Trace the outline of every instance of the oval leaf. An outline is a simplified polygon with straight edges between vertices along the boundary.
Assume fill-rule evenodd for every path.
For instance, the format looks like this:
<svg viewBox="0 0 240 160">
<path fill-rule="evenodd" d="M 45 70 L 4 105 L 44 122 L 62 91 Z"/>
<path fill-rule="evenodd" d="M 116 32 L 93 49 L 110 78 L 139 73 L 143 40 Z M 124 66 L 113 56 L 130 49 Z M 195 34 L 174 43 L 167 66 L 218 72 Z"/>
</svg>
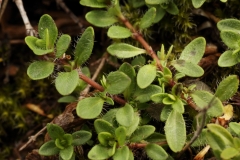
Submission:
<svg viewBox="0 0 240 160">
<path fill-rule="evenodd" d="M 201 7 L 206 0 L 192 0 L 192 1 L 194 8 L 198 8 Z"/>
<path fill-rule="evenodd" d="M 111 152 L 112 148 L 106 147 L 103 146 L 98 144 L 99 145 L 95 145 L 88 153 L 88 158 L 91 159 L 96 159 L 101 160 L 108 159 L 111 155 L 108 153 Z"/>
<path fill-rule="evenodd" d="M 238 54 L 234 54 L 233 56 L 233 51 L 231 50 L 227 50 L 229 51 L 226 51 L 222 54 L 218 60 L 218 65 L 221 67 L 230 67 L 236 65 L 238 62 Z"/>
<path fill-rule="evenodd" d="M 106 82 L 107 82 L 106 86 L 107 85 L 106 91 L 111 94 L 119 94 L 123 92 L 130 84 L 131 83 L 131 79 L 124 73 L 119 71 L 114 71 L 116 72 L 111 72 L 108 76 Z"/>
<path fill-rule="evenodd" d="M 240 21 L 236 19 L 226 19 L 219 21 L 217 24 L 217 26 L 220 31 L 229 30 L 234 31 L 240 33 Z"/>
<path fill-rule="evenodd" d="M 121 146 L 125 144 L 126 136 L 126 128 L 122 126 L 118 127 L 115 131 L 115 135 L 118 142 L 118 145 Z"/>
<path fill-rule="evenodd" d="M 82 130 L 78 131 L 77 131 L 72 134 L 73 140 L 72 145 L 76 146 L 78 145 L 82 145 L 86 143 L 88 141 L 89 141 L 92 136 L 91 132 L 86 131 Z"/>
<path fill-rule="evenodd" d="M 151 100 L 151 96 L 155 94 L 160 93 L 162 92 L 162 88 L 160 86 L 154 85 L 150 85 L 147 88 L 143 89 L 137 88 L 137 89 L 133 96 L 135 101 L 139 101 L 140 103 L 144 103 Z"/>
<path fill-rule="evenodd" d="M 37 80 L 42 79 L 47 77 L 53 72 L 54 68 L 54 63 L 46 61 L 37 61 L 32 63 L 31 63 L 27 70 L 27 73 L 30 78 L 34 80 Z"/>
<path fill-rule="evenodd" d="M 81 37 L 77 43 L 74 53 L 75 55 L 75 60 L 76 62 L 79 66 L 86 62 L 90 56 L 91 55 L 94 43 L 94 31 L 92 27 L 88 27 L 84 32 Z"/>
<path fill-rule="evenodd" d="M 164 160 L 168 158 L 168 155 L 164 149 L 160 146 L 156 144 L 150 144 L 152 143 L 148 144 L 145 148 L 146 151 L 148 156 L 149 157 L 154 160 Z"/>
<path fill-rule="evenodd" d="M 65 133 L 63 129 L 59 126 L 55 124 L 49 123 L 47 125 L 47 130 L 49 135 L 51 139 L 56 140 L 54 139 L 59 139 L 63 138 L 63 137 Z"/>
<path fill-rule="evenodd" d="M 167 8 L 166 9 L 167 12 L 173 15 L 177 15 L 179 13 L 179 9 L 178 9 L 176 4 L 174 2 L 170 1 Z"/>
<path fill-rule="evenodd" d="M 118 21 L 117 18 L 112 15 L 106 11 L 100 10 L 95 10 L 88 12 L 85 17 L 86 17 L 87 21 L 92 24 L 98 27 L 107 27 L 113 24 Z"/>
<path fill-rule="evenodd" d="M 150 125 L 146 125 L 138 127 L 134 133 L 132 135 L 130 139 L 131 142 L 139 142 L 144 139 L 148 137 L 149 136 L 154 133 L 155 129 L 155 127 Z"/>
<path fill-rule="evenodd" d="M 127 146 L 123 146 L 123 147 L 117 149 L 116 152 L 113 157 L 113 160 L 128 160 L 129 156 L 129 150 Z"/>
<path fill-rule="evenodd" d="M 108 36 L 108 37 L 112 38 L 116 38 L 120 39 L 123 38 L 127 38 L 131 36 L 132 34 L 130 30 L 124 27 L 118 26 L 111 26 L 108 30 L 107 34 Z"/>
<path fill-rule="evenodd" d="M 222 115 L 223 113 L 223 106 L 221 101 L 216 97 L 209 92 L 207 91 L 199 90 L 197 90 L 190 94 L 190 95 L 193 99 L 193 100 L 198 107 L 202 109 L 203 108 L 208 106 L 211 101 L 211 106 L 207 112 L 208 115 L 213 117 L 217 117 Z M 213 97 L 214 99 L 212 102 Z"/>
<path fill-rule="evenodd" d="M 48 49 L 53 48 L 58 35 L 58 30 L 56 26 L 54 21 L 50 15 L 46 14 L 45 13 L 42 17 L 41 15 L 40 21 L 39 19 L 38 30 L 39 36 L 48 43 L 46 47 Z M 47 34 L 46 32 L 47 29 Z"/>
<path fill-rule="evenodd" d="M 116 119 L 119 124 L 124 126 L 128 126 L 127 127 L 131 125 L 133 121 L 134 115 L 134 111 L 131 105 L 127 104 L 125 104 L 125 106 L 119 109 L 116 114 Z"/>
<path fill-rule="evenodd" d="M 215 93 L 215 97 L 216 95 L 222 102 L 229 99 L 230 98 L 236 93 L 238 89 L 239 81 L 238 77 L 235 75 L 231 75 L 229 76 L 222 81 L 220 83 Z"/>
<path fill-rule="evenodd" d="M 231 147 L 224 149 L 222 153 L 221 154 L 221 158 L 226 159 L 231 159 L 240 153 L 239 152 L 237 149 L 236 149 L 232 147 Z"/>
<path fill-rule="evenodd" d="M 59 154 L 62 159 L 66 160 L 70 160 L 73 155 L 74 151 L 74 147 L 71 145 L 67 147 L 59 151 L 61 152 Z"/>
<path fill-rule="evenodd" d="M 140 26 L 139 24 L 140 29 L 145 29 L 151 26 L 153 23 L 155 19 L 156 13 L 156 8 L 152 7 L 144 14 L 145 15 L 141 18 L 140 22 Z"/>
<path fill-rule="evenodd" d="M 98 119 L 94 121 L 94 125 L 95 129 L 98 134 L 102 132 L 107 132 L 113 134 L 115 133 L 114 129 L 112 125 L 112 124 L 102 119 Z"/>
<path fill-rule="evenodd" d="M 80 0 L 80 4 L 84 6 L 95 8 L 106 8 L 107 6 L 107 4 L 99 2 L 98 0 Z"/>
<path fill-rule="evenodd" d="M 177 61 L 172 61 L 172 65 L 176 68 L 176 70 L 190 77 L 199 77 L 203 75 L 204 74 L 204 70 L 199 66 L 196 64 L 194 64 L 190 62 L 183 60 L 175 60 Z"/>
<path fill-rule="evenodd" d="M 66 51 L 68 48 L 71 41 L 71 37 L 69 35 L 65 34 L 63 34 L 58 40 L 56 46 L 56 57 L 58 58 L 62 56 Z"/>
<path fill-rule="evenodd" d="M 240 37 L 239 33 L 237 33 L 233 31 L 222 31 L 220 34 L 221 38 L 223 41 L 229 48 L 234 49 L 239 49 L 240 47 Z"/>
<path fill-rule="evenodd" d="M 137 83 L 139 87 L 143 89 L 147 87 L 152 83 L 156 76 L 156 66 L 154 65 L 148 64 L 150 65 L 145 65 L 142 67 L 140 69 L 137 75 Z"/>
<path fill-rule="evenodd" d="M 47 142 L 42 145 L 39 150 L 39 154 L 45 156 L 50 156 L 55 155 L 59 153 L 60 149 L 56 147 L 55 142 L 54 140 L 51 140 Z"/>
<path fill-rule="evenodd" d="M 183 60 L 196 64 L 200 61 L 204 54 L 205 50 L 206 42 L 204 38 L 203 37 L 199 37 L 197 38 L 192 41 L 186 46 L 182 52 L 180 57 L 179 59 Z"/>
<path fill-rule="evenodd" d="M 167 119 L 164 129 L 165 131 L 166 137 L 168 144 L 172 151 L 176 152 L 181 151 L 186 141 L 186 127 L 185 122 L 183 118 L 182 114 L 174 110 L 173 109 Z"/>
<path fill-rule="evenodd" d="M 58 76 L 55 81 L 55 85 L 58 92 L 63 95 L 67 95 L 72 93 L 77 86 L 79 77 L 78 74 L 77 70 L 74 70 L 70 72 L 63 72 L 58 74 Z"/>
<path fill-rule="evenodd" d="M 138 48 L 128 44 L 124 43 L 115 43 L 111 45 L 107 48 L 107 50 L 110 54 L 119 58 L 129 58 L 142 54 L 147 52 L 144 49 Z"/>
<path fill-rule="evenodd" d="M 90 98 L 86 98 L 78 102 L 76 110 L 77 111 L 77 115 L 82 118 L 85 119 L 92 119 L 97 117 L 101 113 L 103 106 L 104 100 L 102 98 L 98 97 L 88 97 Z"/>
</svg>

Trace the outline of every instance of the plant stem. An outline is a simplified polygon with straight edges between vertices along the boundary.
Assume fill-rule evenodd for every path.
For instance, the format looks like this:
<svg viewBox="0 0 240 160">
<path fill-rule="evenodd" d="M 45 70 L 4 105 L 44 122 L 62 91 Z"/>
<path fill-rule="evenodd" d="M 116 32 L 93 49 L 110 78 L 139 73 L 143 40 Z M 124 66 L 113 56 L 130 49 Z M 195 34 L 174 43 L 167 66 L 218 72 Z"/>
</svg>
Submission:
<svg viewBox="0 0 240 160">
<path fill-rule="evenodd" d="M 128 20 L 121 14 L 118 18 L 123 22 L 126 27 L 130 29 L 130 30 L 133 34 L 133 38 L 137 40 L 138 42 L 142 44 L 142 45 L 146 50 L 149 56 L 151 56 L 153 60 L 155 60 L 160 71 L 163 71 L 163 66 L 162 66 L 158 57 L 155 52 L 154 52 L 152 48 L 145 40 L 140 33 L 136 31 L 136 30 Z"/>
<path fill-rule="evenodd" d="M 127 146 L 130 148 L 139 148 L 137 149 L 141 148 L 145 148 L 149 143 L 131 143 Z M 154 143 L 161 146 L 167 144 L 167 141 L 164 141 L 160 142 Z"/>
</svg>

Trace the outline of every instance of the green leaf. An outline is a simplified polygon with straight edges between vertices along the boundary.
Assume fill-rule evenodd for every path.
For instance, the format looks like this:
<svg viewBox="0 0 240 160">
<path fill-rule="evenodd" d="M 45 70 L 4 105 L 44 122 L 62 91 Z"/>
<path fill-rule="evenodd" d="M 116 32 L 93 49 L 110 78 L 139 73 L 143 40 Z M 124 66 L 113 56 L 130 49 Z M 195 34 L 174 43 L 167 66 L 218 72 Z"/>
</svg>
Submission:
<svg viewBox="0 0 240 160">
<path fill-rule="evenodd" d="M 133 46 L 125 43 L 115 43 L 111 45 L 107 48 L 107 50 L 110 54 L 119 58 L 130 58 L 141 54 L 146 53 L 146 50 L 139 48 Z"/>
<path fill-rule="evenodd" d="M 175 110 L 172 110 L 170 114 L 167 119 L 164 129 L 165 131 L 166 137 L 168 144 L 172 151 L 176 152 L 181 151 L 186 141 L 186 127 L 185 122 L 183 118 L 183 115 Z"/>
<path fill-rule="evenodd" d="M 146 62 L 146 58 L 142 56 L 138 56 L 134 58 L 131 63 L 132 66 L 143 66 Z"/>
<path fill-rule="evenodd" d="M 138 88 L 134 94 L 133 96 L 135 101 L 137 101 L 141 103 L 143 103 L 147 102 L 151 100 L 151 96 L 155 94 L 160 93 L 162 92 L 162 88 L 156 85 L 149 85 L 147 88 L 143 89 Z"/>
<path fill-rule="evenodd" d="M 93 119 L 97 117 L 101 113 L 103 106 L 104 100 L 102 98 L 98 97 L 89 97 L 79 101 L 77 105 L 76 112 L 77 110 L 77 115 L 82 118 L 85 119 Z"/>
<path fill-rule="evenodd" d="M 167 97 L 169 95 L 166 93 L 159 93 L 155 94 L 151 96 L 151 100 L 156 103 L 162 103 L 163 99 Z"/>
<path fill-rule="evenodd" d="M 149 157 L 154 160 L 164 160 L 168 158 L 168 155 L 164 149 L 160 146 L 156 144 L 150 144 L 152 143 L 148 144 L 145 148 L 146 152 L 148 156 Z"/>
<path fill-rule="evenodd" d="M 98 27 L 107 27 L 113 24 L 119 20 L 114 16 L 109 13 L 109 12 L 101 10 L 94 10 L 89 12 L 88 12 L 85 17 L 89 23 L 90 23 Z"/>
<path fill-rule="evenodd" d="M 36 80 L 43 79 L 47 77 L 53 72 L 54 68 L 54 64 L 53 62 L 43 61 L 37 61 L 32 63 L 31 63 L 27 70 L 27 74 L 31 79 Z"/>
<path fill-rule="evenodd" d="M 115 109 L 110 109 L 107 113 L 103 115 L 102 119 L 112 124 L 114 123 L 115 120 L 116 122 L 115 116 L 116 118 L 116 114 L 118 110 L 118 108 L 113 108 Z"/>
<path fill-rule="evenodd" d="M 97 0 L 80 0 L 80 4 L 84 6 L 95 8 L 107 8 L 107 4 L 100 2 Z"/>
<path fill-rule="evenodd" d="M 98 134 L 102 132 L 108 132 L 112 134 L 116 133 L 115 132 L 113 127 L 112 124 L 102 119 L 98 119 L 94 121 L 94 125 L 95 129 Z"/>
<path fill-rule="evenodd" d="M 161 3 L 161 0 L 145 0 L 145 3 L 151 5 L 156 5 Z"/>
<path fill-rule="evenodd" d="M 47 142 L 42 145 L 39 150 L 39 154 L 45 156 L 50 156 L 55 155 L 59 153 L 60 149 L 56 147 L 55 142 L 54 140 L 51 140 Z"/>
<path fill-rule="evenodd" d="M 195 39 L 188 44 L 184 49 L 181 54 L 180 58 L 178 59 L 183 60 L 190 62 L 194 64 L 198 64 L 199 60 L 200 61 L 204 54 L 205 50 L 206 42 L 204 38 L 203 37 L 199 37 Z"/>
<path fill-rule="evenodd" d="M 128 160 L 129 158 L 129 152 L 130 152 L 127 146 L 123 146 L 123 147 L 117 149 L 116 152 L 113 157 L 113 160 Z"/>
<path fill-rule="evenodd" d="M 240 47 L 240 37 L 239 33 L 237 33 L 233 31 L 225 31 L 225 30 L 220 33 L 221 38 L 223 41 L 229 48 L 234 49 L 239 49 Z"/>
<path fill-rule="evenodd" d="M 52 17 L 47 14 L 42 15 L 39 21 L 38 28 L 38 32 L 41 39 L 45 40 L 47 44 L 46 48 L 49 49 L 53 48 L 58 35 L 58 30 L 53 19 L 52 18 Z M 46 32 L 47 30 L 47 34 Z"/>
<path fill-rule="evenodd" d="M 206 0 L 192 0 L 192 1 L 194 8 L 200 8 Z"/>
<path fill-rule="evenodd" d="M 85 144 L 86 142 L 90 140 L 92 136 L 91 132 L 86 131 L 82 130 L 78 131 L 77 131 L 72 134 L 73 140 L 72 145 L 76 146 Z"/>
<path fill-rule="evenodd" d="M 79 79 L 78 82 L 78 84 L 75 90 L 74 91 L 75 93 L 79 93 L 84 90 L 87 86 L 88 84 L 84 81 L 81 79 Z M 89 68 L 85 66 L 86 67 L 81 68 L 81 73 L 90 78 L 91 76 L 91 74 Z"/>
<path fill-rule="evenodd" d="M 165 121 L 168 119 L 170 113 L 172 112 L 173 108 L 171 106 L 167 105 L 165 105 L 162 110 L 160 116 L 160 120 L 164 122 Z"/>
<path fill-rule="evenodd" d="M 135 112 L 134 117 L 132 124 L 128 127 L 127 128 L 127 136 L 131 136 L 132 134 L 137 128 L 140 122 L 140 118 L 137 112 L 136 114 Z"/>
<path fill-rule="evenodd" d="M 145 5 L 145 0 L 132 0 L 128 2 L 134 7 L 132 8 L 138 8 L 144 5 Z"/>
<path fill-rule="evenodd" d="M 233 56 L 233 52 L 232 50 L 228 50 L 221 54 L 220 58 L 218 60 L 218 65 L 221 67 L 229 67 L 233 66 L 238 63 L 238 54 L 234 54 Z"/>
<path fill-rule="evenodd" d="M 58 40 L 56 46 L 56 57 L 58 58 L 62 56 L 66 51 L 68 48 L 71 41 L 71 37 L 69 35 L 65 34 L 63 34 Z"/>
<path fill-rule="evenodd" d="M 220 82 L 219 87 L 218 85 L 217 89 L 215 93 L 215 96 L 219 98 L 222 102 L 229 99 L 230 98 L 237 92 L 239 83 L 239 79 L 238 79 L 237 75 L 231 75 L 229 76 Z"/>
<path fill-rule="evenodd" d="M 176 69 L 178 71 L 185 74 L 186 75 L 190 77 L 199 77 L 203 75 L 204 74 L 204 70 L 199 66 L 196 64 L 183 60 L 174 60 L 176 61 L 172 61 L 172 64 Z"/>
<path fill-rule="evenodd" d="M 49 49 L 46 49 L 46 46 L 42 46 L 45 45 L 45 41 L 42 40 L 35 37 L 29 36 L 28 35 L 25 39 L 25 41 L 28 46 L 34 53 L 34 54 L 39 55 L 43 55 L 53 52 L 54 50 L 53 48 Z"/>
<path fill-rule="evenodd" d="M 113 135 L 108 132 L 102 132 L 98 134 L 98 139 L 101 145 L 105 146 L 106 147 L 110 146 L 109 143 L 110 145 L 110 141 L 114 141 L 114 137 L 112 136 Z"/>
<path fill-rule="evenodd" d="M 77 86 L 79 77 L 77 70 L 73 70 L 70 72 L 62 72 L 58 74 L 58 76 L 55 81 L 55 86 L 58 92 L 63 95 L 68 95 L 72 93 Z"/>
<path fill-rule="evenodd" d="M 97 145 L 95 145 L 88 153 L 88 158 L 91 159 L 103 160 L 108 159 L 111 155 L 108 153 L 113 149 L 110 147 L 106 147 L 99 144 Z"/>
<path fill-rule="evenodd" d="M 230 121 L 229 126 L 232 131 L 234 131 L 235 134 L 240 135 L 240 124 L 236 122 L 231 122 Z"/>
<path fill-rule="evenodd" d="M 164 135 L 160 133 L 155 132 L 147 138 L 144 140 L 151 143 L 161 142 L 166 141 L 166 139 L 165 135 Z"/>
<path fill-rule="evenodd" d="M 117 121 L 120 125 L 128 127 L 129 126 L 132 124 L 134 116 L 134 111 L 132 106 L 126 103 L 124 107 L 122 107 L 117 111 L 116 115 L 116 119 Z"/>
<path fill-rule="evenodd" d="M 156 15 L 153 22 L 156 23 L 160 21 L 164 16 L 166 12 L 160 5 L 156 5 L 158 6 L 155 6 L 156 10 Z"/>
<path fill-rule="evenodd" d="M 226 159 L 230 159 L 234 157 L 239 154 L 239 151 L 236 149 L 232 147 L 231 147 L 224 149 L 222 153 L 221 154 L 221 158 Z"/>
<path fill-rule="evenodd" d="M 230 31 L 234 31 L 240 33 L 240 21 L 236 19 L 225 19 L 220 21 L 217 23 L 218 30 L 219 29 L 221 31 L 227 30 Z"/>
<path fill-rule="evenodd" d="M 79 66 L 86 62 L 90 56 L 91 55 L 94 43 L 94 31 L 92 27 L 88 27 L 84 32 L 81 37 L 77 43 L 74 53 L 75 55 L 75 60 L 76 62 Z"/>
<path fill-rule="evenodd" d="M 78 100 L 77 99 L 77 98 L 73 96 L 69 95 L 70 96 L 64 96 L 60 98 L 59 98 L 57 102 L 60 103 L 70 103 Z"/>
<path fill-rule="evenodd" d="M 144 139 L 148 137 L 149 136 L 154 133 L 155 129 L 155 127 L 150 125 L 145 125 L 143 126 L 139 126 L 132 135 L 130 139 L 131 142 L 139 142 Z"/>
<path fill-rule="evenodd" d="M 182 114 L 183 114 L 185 110 L 184 111 L 184 106 L 182 100 L 179 98 L 177 98 L 175 102 L 172 104 L 172 108 L 178 112 Z"/>
<path fill-rule="evenodd" d="M 108 30 L 107 35 L 109 36 L 107 37 L 119 39 L 131 37 L 132 34 L 130 30 L 124 27 L 118 26 L 111 26 Z"/>
<path fill-rule="evenodd" d="M 61 139 L 63 137 L 65 133 L 63 129 L 59 126 L 55 124 L 49 123 L 47 125 L 47 130 L 50 137 L 50 138 L 54 140 L 58 138 Z"/>
<path fill-rule="evenodd" d="M 217 117 L 222 115 L 223 113 L 223 106 L 221 101 L 216 97 L 209 92 L 207 91 L 199 90 L 197 90 L 190 94 L 190 95 L 193 99 L 193 100 L 198 107 L 202 109 L 205 107 L 207 107 L 211 101 L 211 106 L 207 112 L 208 115 L 213 117 Z"/>
<path fill-rule="evenodd" d="M 137 75 L 137 83 L 139 87 L 143 89 L 149 86 L 154 80 L 156 76 L 156 66 L 151 64 L 147 65 L 143 65 L 145 66 L 141 67 Z"/>
<path fill-rule="evenodd" d="M 111 72 L 107 77 L 107 82 L 106 80 L 107 84 L 106 91 L 111 94 L 119 94 L 123 92 L 130 84 L 131 83 L 131 79 L 124 73 L 119 71 L 114 71 L 116 72 Z"/>
<path fill-rule="evenodd" d="M 152 7 L 144 14 L 145 15 L 141 18 L 139 26 L 140 29 L 145 29 L 151 26 L 153 23 L 155 19 L 156 13 L 156 8 Z"/>
<path fill-rule="evenodd" d="M 177 15 L 179 13 L 179 9 L 178 9 L 176 4 L 175 3 L 170 1 L 166 10 L 167 12 L 173 15 Z"/>
<path fill-rule="evenodd" d="M 126 136 L 126 128 L 123 126 L 118 127 L 115 131 L 115 135 L 118 142 L 119 147 L 120 146 L 123 146 L 125 144 Z"/>
<path fill-rule="evenodd" d="M 124 94 L 124 98 L 127 100 L 131 98 L 132 98 L 132 95 L 135 91 L 136 85 L 136 74 L 134 68 L 128 63 L 124 62 L 119 68 L 119 72 L 120 71 L 126 74 L 131 80 L 131 84 L 127 87 L 123 93 Z"/>
<path fill-rule="evenodd" d="M 74 151 L 74 147 L 70 145 L 70 146 L 67 147 L 62 150 L 61 149 L 59 154 L 62 159 L 66 160 L 70 160 L 73 155 Z"/>
</svg>

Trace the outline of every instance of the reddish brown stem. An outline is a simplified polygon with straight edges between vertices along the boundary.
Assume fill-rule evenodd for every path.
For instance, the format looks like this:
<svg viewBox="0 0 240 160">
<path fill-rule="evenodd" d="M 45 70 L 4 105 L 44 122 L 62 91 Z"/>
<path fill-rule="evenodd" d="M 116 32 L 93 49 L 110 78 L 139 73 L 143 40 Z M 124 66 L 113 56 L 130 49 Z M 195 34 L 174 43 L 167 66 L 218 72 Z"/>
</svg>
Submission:
<svg viewBox="0 0 240 160">
<path fill-rule="evenodd" d="M 146 147 L 148 143 L 131 143 L 127 146 L 129 146 L 129 148 L 134 148 L 132 149 L 139 148 L 137 149 L 141 148 L 145 148 Z M 158 142 L 154 144 L 156 144 L 161 146 L 167 144 L 167 141 L 162 141 L 164 142 Z"/>
<path fill-rule="evenodd" d="M 100 91 L 104 91 L 104 88 L 100 85 L 88 77 L 81 73 L 79 73 L 79 77 L 84 81 L 96 89 Z M 122 105 L 126 104 L 126 101 L 121 98 L 117 96 L 113 96 L 114 101 Z"/>
<path fill-rule="evenodd" d="M 142 34 L 139 34 L 129 21 L 122 15 L 120 15 L 119 18 L 124 24 L 126 27 L 130 29 L 130 30 L 133 34 L 133 38 L 137 40 L 138 42 L 142 44 L 142 45 L 145 49 L 147 51 L 148 55 L 152 57 L 152 59 L 156 61 L 157 65 L 157 66 L 161 72 L 162 70 L 163 72 L 163 66 L 162 66 L 158 57 L 155 52 L 154 52 L 152 48 L 145 40 L 141 35 Z"/>
</svg>

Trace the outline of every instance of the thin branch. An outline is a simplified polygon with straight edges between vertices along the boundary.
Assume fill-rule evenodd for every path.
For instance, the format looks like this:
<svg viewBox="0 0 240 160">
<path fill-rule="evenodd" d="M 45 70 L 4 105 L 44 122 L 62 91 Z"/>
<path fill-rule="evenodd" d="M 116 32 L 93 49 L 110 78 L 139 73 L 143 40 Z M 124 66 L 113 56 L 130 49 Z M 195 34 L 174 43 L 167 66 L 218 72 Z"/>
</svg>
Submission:
<svg viewBox="0 0 240 160">
<path fill-rule="evenodd" d="M 23 20 L 26 30 L 27 35 L 34 36 L 36 35 L 36 32 L 33 28 L 31 24 L 32 23 L 30 23 L 25 10 L 23 6 L 22 0 L 14 0 L 14 1 L 17 6 Z"/>
<path fill-rule="evenodd" d="M 130 29 L 130 30 L 133 34 L 133 38 L 137 40 L 138 42 L 142 44 L 142 45 L 146 50 L 149 56 L 151 56 L 153 60 L 155 60 L 160 71 L 163 71 L 163 66 L 162 66 L 158 57 L 155 52 L 154 52 L 152 48 L 145 40 L 139 32 L 137 32 L 137 31 L 127 19 L 122 15 L 121 14 L 118 18 L 123 22 L 126 27 Z"/>
<path fill-rule="evenodd" d="M 5 10 L 8 3 L 8 0 L 4 0 L 2 3 L 2 0 L 0 0 L 0 21 L 1 23 L 1 18 Z"/>
<path fill-rule="evenodd" d="M 137 149 L 141 148 L 145 148 L 149 143 L 131 143 L 127 145 L 129 146 L 127 147 L 132 148 L 139 148 Z M 166 145 L 167 143 L 167 141 L 164 141 L 160 142 L 154 143 L 161 146 L 163 145 Z"/>
<path fill-rule="evenodd" d="M 74 14 L 72 14 L 74 13 L 70 11 L 70 10 L 62 0 L 56 0 L 56 2 L 68 15 L 69 13 L 69 15 L 74 22 L 78 24 L 78 25 L 82 30 L 83 26 L 78 17 Z"/>
<path fill-rule="evenodd" d="M 195 131 L 193 136 L 190 141 L 186 144 L 182 150 L 178 155 L 177 158 L 179 158 L 193 143 L 198 137 L 201 133 L 203 128 L 204 128 L 206 120 L 207 114 L 207 112 L 211 107 L 215 99 L 215 97 L 213 97 L 207 106 L 203 108 L 197 116 L 198 117 L 202 117 L 202 119 L 200 123 L 200 126 L 199 124 L 196 131 Z"/>
</svg>

